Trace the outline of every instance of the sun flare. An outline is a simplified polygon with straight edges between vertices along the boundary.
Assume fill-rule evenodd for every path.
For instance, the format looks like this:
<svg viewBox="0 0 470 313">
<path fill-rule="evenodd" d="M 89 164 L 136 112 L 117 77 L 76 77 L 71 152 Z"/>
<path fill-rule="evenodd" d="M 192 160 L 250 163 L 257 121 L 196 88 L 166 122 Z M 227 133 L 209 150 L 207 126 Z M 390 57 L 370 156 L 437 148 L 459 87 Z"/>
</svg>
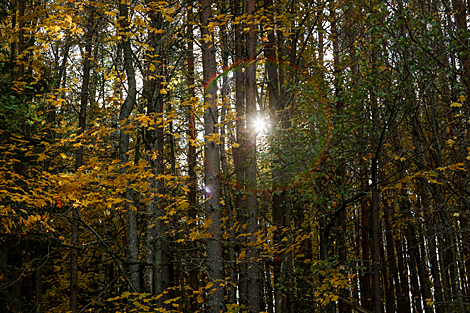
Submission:
<svg viewBox="0 0 470 313">
<path fill-rule="evenodd" d="M 257 119 L 255 122 L 255 128 L 257 133 L 258 131 L 258 133 L 264 130 L 266 126 L 266 124 L 264 120 L 262 119 Z"/>
</svg>

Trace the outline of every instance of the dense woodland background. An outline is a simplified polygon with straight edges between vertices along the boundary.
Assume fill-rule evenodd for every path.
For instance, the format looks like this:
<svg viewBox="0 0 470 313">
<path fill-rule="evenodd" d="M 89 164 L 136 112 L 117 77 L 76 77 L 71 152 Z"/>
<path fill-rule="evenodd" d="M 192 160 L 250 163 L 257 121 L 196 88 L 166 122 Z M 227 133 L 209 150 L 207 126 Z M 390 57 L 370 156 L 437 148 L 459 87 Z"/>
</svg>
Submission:
<svg viewBox="0 0 470 313">
<path fill-rule="evenodd" d="M 470 312 L 470 230 L 469 226 L 470 94 L 469 0 L 459 0 L 199 0 L 164 1 L 144 0 L 18 0 L 0 2 L 0 312 L 354 312 L 460 312 Z"/>
</svg>

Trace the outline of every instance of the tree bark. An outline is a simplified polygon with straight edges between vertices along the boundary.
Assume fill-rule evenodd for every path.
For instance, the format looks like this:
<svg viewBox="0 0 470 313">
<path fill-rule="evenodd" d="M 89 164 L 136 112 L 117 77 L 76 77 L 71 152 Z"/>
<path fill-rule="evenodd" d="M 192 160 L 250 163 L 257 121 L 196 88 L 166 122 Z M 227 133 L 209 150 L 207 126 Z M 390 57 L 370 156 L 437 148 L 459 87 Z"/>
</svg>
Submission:
<svg viewBox="0 0 470 313">
<path fill-rule="evenodd" d="M 212 287 L 208 290 L 208 307 L 210 312 L 220 312 L 225 310 L 224 301 L 224 290 L 222 286 L 224 281 L 223 249 L 221 239 L 221 219 L 219 171 L 220 163 L 219 148 L 217 144 L 218 127 L 216 125 L 218 121 L 217 94 L 217 88 L 215 84 L 210 90 L 205 90 L 204 102 L 206 109 L 204 115 L 205 155 L 205 190 L 206 196 L 205 211 L 206 217 L 211 223 L 208 229 L 209 238 L 207 240 L 207 278 L 209 283 L 213 283 Z M 202 48 L 203 78 L 205 86 L 216 74 L 216 68 L 215 51 L 213 39 L 213 32 L 209 30 L 208 25 L 212 16 L 211 0 L 199 0 L 201 8 L 200 17 L 201 26 Z"/>
<path fill-rule="evenodd" d="M 79 147 L 76 152 L 75 165 L 77 172 L 83 164 L 83 147 L 81 143 L 86 126 L 86 118 L 89 93 L 89 88 L 92 52 L 94 19 L 94 7 L 90 5 L 89 10 L 89 14 L 87 24 L 87 30 L 85 38 L 85 49 L 83 71 L 79 117 L 79 128 L 77 136 L 78 137 Z M 72 247 L 70 251 L 70 309 L 72 313 L 76 313 L 78 310 L 78 262 L 79 228 L 80 208 L 72 205 L 72 214 L 71 237 Z"/>
<path fill-rule="evenodd" d="M 18 69 L 17 79 L 23 78 L 24 74 L 24 59 L 22 55 L 24 51 L 24 18 L 25 0 L 18 0 L 18 53 L 18 57 L 17 61 L 19 62 Z"/>
<path fill-rule="evenodd" d="M 119 144 L 119 156 L 122 167 L 121 174 L 125 175 L 127 171 L 129 144 L 129 130 L 125 128 L 129 123 L 129 117 L 136 102 L 136 98 L 137 94 L 135 72 L 132 59 L 132 49 L 129 36 L 129 27 L 128 4 L 124 1 L 119 4 L 120 18 L 120 32 L 123 39 L 124 68 L 127 78 L 127 95 L 121 107 L 119 118 L 121 124 Z M 127 188 L 124 196 L 126 200 L 124 205 L 127 212 L 127 259 L 129 266 L 129 276 L 130 290 L 133 292 L 140 292 L 139 257 L 139 245 L 137 221 L 137 212 L 130 208 L 129 204 L 133 199 L 131 190 Z"/>
<path fill-rule="evenodd" d="M 196 95 L 195 91 L 194 50 L 193 39 L 194 41 L 193 26 L 190 22 L 193 18 L 193 1 L 189 5 L 187 16 L 188 38 L 188 72 L 187 77 L 189 102 L 188 111 L 189 128 L 188 133 L 189 137 L 188 150 L 188 172 L 189 178 L 188 182 L 189 188 L 188 196 L 189 210 L 189 216 L 191 220 L 195 221 L 197 214 L 197 193 L 198 186 L 196 170 L 197 163 L 196 146 L 196 112 L 195 107 Z M 189 271 L 189 283 L 192 291 L 198 291 L 199 287 L 199 282 L 197 265 L 194 261 Z M 198 301 L 192 298 L 190 306 L 191 312 L 196 312 L 198 309 Z M 193 252 L 195 259 L 197 258 L 197 249 Z M 195 227 L 195 223 L 193 222 L 190 227 Z"/>
<path fill-rule="evenodd" d="M 245 184 L 245 168 L 246 150 L 245 141 L 246 137 L 245 126 L 245 117 L 244 80 L 244 72 L 238 67 L 235 72 L 235 97 L 236 119 L 236 128 L 237 146 L 234 150 L 234 171 L 236 176 L 235 205 L 237 212 L 237 219 L 240 226 L 237 235 L 237 249 L 240 253 L 244 248 L 246 236 L 244 236 L 247 219 L 246 217 Z M 238 283 L 239 305 L 248 306 L 248 280 L 247 265 L 244 259 L 239 264 L 239 276 Z M 242 32 L 241 31 L 242 27 L 241 23 L 236 23 L 234 27 L 235 39 L 235 63 L 242 62 L 243 58 L 242 48 L 243 48 Z M 242 5 L 239 0 L 235 0 L 233 7 L 234 20 L 242 15 L 241 11 Z"/>
<path fill-rule="evenodd" d="M 246 12 L 248 19 L 247 50 L 249 66 L 246 70 L 246 115 L 247 129 L 246 152 L 247 156 L 245 177 L 247 186 L 247 197 L 246 202 L 248 217 L 247 228 L 249 239 L 249 246 L 248 259 L 250 263 L 248 267 L 249 286 L 248 303 L 251 312 L 260 312 L 259 303 L 260 298 L 258 280 L 259 275 L 257 266 L 258 252 L 255 244 L 257 239 L 255 235 L 258 229 L 258 215 L 256 173 L 256 121 L 257 117 L 256 100 L 256 40 L 254 15 L 255 9 L 255 0 L 248 0 L 246 4 Z"/>
<path fill-rule="evenodd" d="M 285 179 L 282 167 L 282 162 L 280 156 L 282 152 L 282 138 L 283 134 L 281 129 L 282 125 L 283 105 L 281 99 L 281 87 L 283 80 L 279 71 L 278 66 L 281 57 L 276 55 L 276 45 L 279 53 L 282 48 L 280 43 L 279 32 L 277 40 L 273 30 L 275 25 L 274 14 L 274 4 L 272 0 L 267 0 L 266 5 L 269 11 L 268 19 L 271 27 L 268 31 L 268 40 L 265 47 L 265 55 L 269 62 L 266 64 L 268 76 L 268 83 L 267 85 L 271 127 L 275 133 L 273 136 L 275 139 L 272 146 L 273 153 L 277 156 L 273 163 L 273 183 L 272 208 L 273 222 L 275 227 L 274 244 L 281 250 L 284 243 L 282 240 L 283 226 L 286 225 L 286 218 L 288 213 L 287 202 L 287 192 L 283 186 Z M 273 261 L 274 291 L 275 295 L 274 300 L 274 308 L 275 312 L 287 311 L 287 298 L 283 297 L 282 285 L 286 283 L 283 271 L 283 265 L 286 261 L 284 252 L 277 251 Z"/>
<path fill-rule="evenodd" d="M 390 275 L 389 280 L 389 286 L 388 291 L 386 294 L 387 299 L 387 304 L 386 309 L 387 313 L 394 312 L 399 308 L 403 308 L 403 296 L 399 279 L 395 249 L 392 227 L 391 222 L 391 214 L 393 214 L 393 209 L 389 206 L 387 198 L 391 198 L 391 194 L 389 191 L 388 194 L 384 195 L 383 201 L 384 207 L 384 216 L 383 220 L 385 225 L 385 238 L 386 242 L 387 260 L 383 259 L 384 264 L 389 264 L 389 269 L 388 271 Z M 385 272 L 384 275 L 388 275 Z M 396 299 L 396 305 L 394 304 Z"/>
</svg>

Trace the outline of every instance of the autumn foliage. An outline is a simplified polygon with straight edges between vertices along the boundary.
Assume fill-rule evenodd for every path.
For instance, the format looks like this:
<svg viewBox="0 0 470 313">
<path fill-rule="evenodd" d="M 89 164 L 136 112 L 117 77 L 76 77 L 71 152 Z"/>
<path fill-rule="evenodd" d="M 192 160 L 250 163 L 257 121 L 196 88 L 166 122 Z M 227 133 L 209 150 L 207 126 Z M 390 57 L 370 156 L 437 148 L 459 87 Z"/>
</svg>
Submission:
<svg viewBox="0 0 470 313">
<path fill-rule="evenodd" d="M 470 308 L 470 238 L 469 218 L 470 106 L 469 7 L 461 0 L 359 1 L 209 0 L 161 1 L 15 0 L 0 6 L 0 312 L 355 312 L 468 312 Z"/>
</svg>

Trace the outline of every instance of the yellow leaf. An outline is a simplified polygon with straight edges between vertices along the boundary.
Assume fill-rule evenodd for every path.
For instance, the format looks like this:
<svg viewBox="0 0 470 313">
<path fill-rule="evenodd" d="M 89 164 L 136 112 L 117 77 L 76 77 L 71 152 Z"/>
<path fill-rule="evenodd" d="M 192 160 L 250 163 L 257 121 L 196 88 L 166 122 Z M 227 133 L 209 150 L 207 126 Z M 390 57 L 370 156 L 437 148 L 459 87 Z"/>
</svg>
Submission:
<svg viewBox="0 0 470 313">
<path fill-rule="evenodd" d="M 38 155 L 38 160 L 39 162 L 42 161 L 48 157 L 45 155 L 45 153 L 41 154 Z"/>
<path fill-rule="evenodd" d="M 205 228 L 209 228 L 212 224 L 212 219 L 210 218 L 208 219 L 206 219 L 206 220 L 202 226 Z"/>
<path fill-rule="evenodd" d="M 189 207 L 189 203 L 185 200 L 184 200 L 179 203 L 179 207 L 181 210 L 185 210 Z"/>
<path fill-rule="evenodd" d="M 454 102 L 449 106 L 454 107 L 462 107 L 462 104 L 457 102 Z"/>
<path fill-rule="evenodd" d="M 459 96 L 459 101 L 462 102 L 466 101 L 466 97 L 462 95 Z"/>
<path fill-rule="evenodd" d="M 459 170 L 466 171 L 463 167 L 466 165 L 463 163 L 455 163 L 457 164 L 453 164 L 449 166 L 449 169 L 453 171 Z"/>
<path fill-rule="evenodd" d="M 198 232 L 196 231 L 192 232 L 191 232 L 189 236 L 189 238 L 193 241 L 197 239 L 198 237 Z"/>
</svg>

